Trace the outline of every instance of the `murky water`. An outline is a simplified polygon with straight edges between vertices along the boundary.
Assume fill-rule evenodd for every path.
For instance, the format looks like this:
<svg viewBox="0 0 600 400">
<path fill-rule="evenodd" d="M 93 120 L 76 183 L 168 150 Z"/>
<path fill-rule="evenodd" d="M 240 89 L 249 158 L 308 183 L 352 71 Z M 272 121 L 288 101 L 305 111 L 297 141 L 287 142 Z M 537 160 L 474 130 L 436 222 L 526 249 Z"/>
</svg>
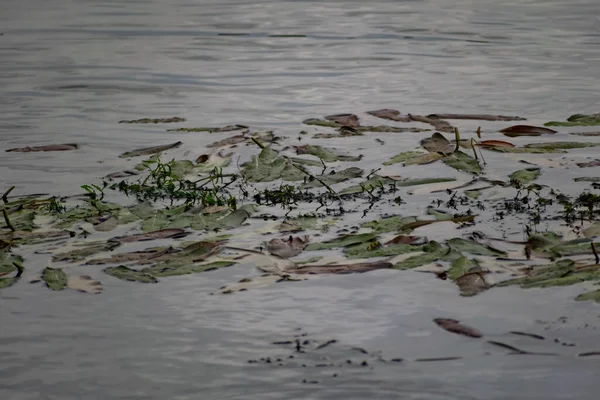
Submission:
<svg viewBox="0 0 600 400">
<path fill-rule="evenodd" d="M 278 134 L 296 135 L 302 119 L 340 112 L 358 112 L 387 107 L 414 113 L 449 112 L 524 115 L 534 124 L 576 113 L 598 112 L 598 81 L 600 77 L 600 3 L 582 0 L 570 1 L 303 1 L 28 1 L 4 0 L 0 17 L 0 188 L 16 184 L 18 192 L 76 193 L 81 184 L 131 165 L 116 156 L 126 149 L 181 140 L 194 155 L 215 139 L 202 134 L 173 134 L 153 126 L 119 125 L 118 120 L 145 117 L 186 116 L 189 126 L 216 126 L 237 123 L 276 129 Z M 208 296 L 215 288 L 250 274 L 254 267 L 247 264 L 205 274 L 171 278 L 158 285 L 137 285 L 112 279 L 101 296 L 84 296 L 75 292 L 53 293 L 32 285 L 0 293 L 0 397 L 7 399 L 126 399 L 259 398 L 287 399 L 412 398 L 416 399 L 597 398 L 599 358 L 577 358 L 578 353 L 600 350 L 596 341 L 600 310 L 596 305 L 571 301 L 580 288 L 521 291 L 515 288 L 496 289 L 476 298 L 459 298 L 452 283 L 442 284 L 426 274 L 382 271 L 356 276 L 342 276 L 270 287 L 229 296 Z M 490 340 L 499 340 L 535 352 L 552 352 L 558 355 L 511 355 L 480 340 L 468 339 L 441 331 L 430 321 L 437 317 L 453 317 L 481 328 Z M 304 333 L 321 342 L 337 338 L 337 344 L 305 354 L 270 344 Z M 364 149 L 367 161 L 374 166 L 416 140 L 399 134 L 397 141 Z M 4 153 L 5 148 L 72 141 L 83 145 L 79 151 L 59 153 Z M 509 336 L 511 329 L 545 335 L 545 341 Z M 385 359 L 404 358 L 398 365 L 355 351 L 352 347 L 363 347 Z M 460 356 L 461 360 L 420 362 L 415 359 Z M 246 361 L 268 357 L 282 362 L 250 364 Z M 566 177 L 551 174 L 545 183 Z M 352 143 L 329 142 L 342 148 Z M 276 37 L 272 35 L 305 35 L 301 37 Z"/>
</svg>

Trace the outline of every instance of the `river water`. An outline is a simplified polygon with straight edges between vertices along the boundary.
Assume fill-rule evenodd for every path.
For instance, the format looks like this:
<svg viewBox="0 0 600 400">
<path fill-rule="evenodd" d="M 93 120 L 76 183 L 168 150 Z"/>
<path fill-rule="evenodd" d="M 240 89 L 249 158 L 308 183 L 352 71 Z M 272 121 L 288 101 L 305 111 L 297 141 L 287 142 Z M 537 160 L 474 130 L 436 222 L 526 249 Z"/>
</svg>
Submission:
<svg viewBox="0 0 600 400">
<path fill-rule="evenodd" d="M 255 1 L 63 0 L 31 1 L 3 0 L 0 15 L 0 188 L 17 185 L 16 193 L 76 193 L 81 184 L 131 165 L 116 156 L 127 149 L 182 140 L 187 150 L 200 154 L 211 140 L 199 134 L 170 134 L 153 126 L 116 124 L 119 120 L 149 117 L 186 116 L 188 126 L 218 126 L 237 123 L 274 129 L 279 133 L 296 134 L 305 118 L 390 107 L 418 114 L 441 112 L 522 115 L 535 124 L 573 114 L 599 112 L 600 3 L 582 0 L 327 1 Z M 600 309 L 594 304 L 572 302 L 580 287 L 523 291 L 517 288 L 496 289 L 475 298 L 460 298 L 452 284 L 442 285 L 427 274 L 384 271 L 275 286 L 229 296 L 208 296 L 217 287 L 248 275 L 254 266 L 245 264 L 205 274 L 171 278 L 158 285 L 137 285 L 112 279 L 101 296 L 85 296 L 75 292 L 54 293 L 29 284 L 0 294 L 0 397 L 6 399 L 362 399 L 367 398 L 456 399 L 589 399 L 597 397 L 599 359 L 576 357 L 579 353 L 596 351 Z M 558 355 L 515 355 L 482 341 L 444 333 L 431 322 L 436 317 L 456 318 L 481 329 L 487 337 L 535 352 L 552 352 Z M 83 147 L 78 151 L 57 153 L 4 153 L 6 148 L 74 141 Z M 272 345 L 305 334 L 301 340 L 338 341 L 325 348 L 296 354 L 292 345 Z M 402 151 L 401 139 L 369 155 L 376 161 Z M 545 341 L 507 334 L 513 330 L 543 334 Z M 415 359 L 461 356 L 460 360 L 420 362 Z M 27 254 L 42 269 L 45 258 Z M 402 363 L 383 362 L 393 358 L 404 358 Z"/>
</svg>

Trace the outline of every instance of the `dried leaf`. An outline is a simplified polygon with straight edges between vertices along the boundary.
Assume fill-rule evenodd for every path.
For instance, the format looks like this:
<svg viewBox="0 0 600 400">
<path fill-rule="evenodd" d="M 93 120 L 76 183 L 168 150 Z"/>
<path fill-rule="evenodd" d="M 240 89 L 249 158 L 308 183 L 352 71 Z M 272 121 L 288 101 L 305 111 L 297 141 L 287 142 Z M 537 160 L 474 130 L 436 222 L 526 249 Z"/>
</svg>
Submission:
<svg viewBox="0 0 600 400">
<path fill-rule="evenodd" d="M 483 140 L 485 141 L 478 142 L 477 145 L 481 147 L 515 147 L 515 145 L 511 143 L 505 141 L 497 140 Z"/>
<path fill-rule="evenodd" d="M 447 119 L 474 120 L 499 121 L 515 121 L 526 120 L 526 118 L 515 116 L 490 115 L 484 114 L 431 114 L 427 116 L 430 118 Z"/>
<path fill-rule="evenodd" d="M 330 115 L 325 117 L 326 120 L 335 122 L 343 126 L 353 127 L 354 128 L 359 126 L 359 120 L 357 116 L 353 114 L 339 114 L 335 115 Z"/>
<path fill-rule="evenodd" d="M 296 237 L 290 236 L 285 239 L 275 238 L 270 240 L 267 245 L 267 249 L 271 254 L 287 259 L 295 256 L 301 253 L 307 246 L 310 238 L 306 235 L 302 237 Z"/>
<path fill-rule="evenodd" d="M 183 143 L 179 141 L 171 144 L 155 146 L 143 148 L 123 153 L 118 157 L 123 158 L 127 158 L 140 156 L 145 155 L 150 155 L 155 154 L 171 149 L 176 148 L 182 145 Z"/>
<path fill-rule="evenodd" d="M 457 320 L 445 318 L 437 318 L 433 320 L 438 326 L 447 331 L 465 336 L 476 338 L 480 338 L 484 335 L 475 329 L 468 326 L 462 324 Z"/>
<path fill-rule="evenodd" d="M 502 133 L 506 136 L 512 137 L 527 136 L 539 136 L 543 134 L 553 134 L 557 132 L 551 129 L 540 127 L 533 126 L 529 125 L 515 125 L 510 127 L 502 129 L 503 130 L 498 131 Z"/>
<path fill-rule="evenodd" d="M 93 280 L 89 275 L 81 275 L 79 276 L 72 276 L 68 277 L 67 286 L 72 289 L 85 293 L 94 294 L 98 294 L 103 291 L 103 287 L 100 281 Z"/>
<path fill-rule="evenodd" d="M 51 145 L 39 146 L 19 148 L 14 148 L 6 150 L 6 152 L 41 152 L 62 151 L 66 151 L 75 150 L 79 148 L 79 144 L 58 144 L 56 145 Z"/>
<path fill-rule="evenodd" d="M 380 118 L 394 121 L 403 122 L 411 122 L 410 116 L 402 116 L 398 110 L 390 109 L 380 109 L 382 110 L 369 111 L 367 114 Z"/>
<path fill-rule="evenodd" d="M 120 123 L 135 124 L 147 124 L 152 123 L 156 124 L 161 123 L 174 123 L 183 122 L 187 120 L 185 118 L 177 117 L 169 117 L 167 118 L 145 118 L 133 120 L 122 120 L 118 122 Z"/>
</svg>

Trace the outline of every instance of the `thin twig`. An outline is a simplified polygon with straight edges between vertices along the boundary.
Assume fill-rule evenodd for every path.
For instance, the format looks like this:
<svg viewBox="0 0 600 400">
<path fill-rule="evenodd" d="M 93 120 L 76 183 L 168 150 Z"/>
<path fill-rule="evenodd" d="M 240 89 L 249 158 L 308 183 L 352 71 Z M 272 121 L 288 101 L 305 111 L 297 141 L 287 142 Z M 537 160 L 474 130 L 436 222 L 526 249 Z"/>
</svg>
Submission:
<svg viewBox="0 0 600 400">
<path fill-rule="evenodd" d="M 591 245 L 592 250 L 595 257 L 596 263 L 596 264 L 600 264 L 600 257 L 597 252 L 595 246 L 594 242 L 592 242 Z"/>
<path fill-rule="evenodd" d="M 460 141 L 460 134 L 458 128 L 455 127 L 454 130 L 455 135 L 456 145 L 454 152 L 458 152 L 459 151 Z"/>
<path fill-rule="evenodd" d="M 261 142 L 254 137 L 251 137 L 251 140 L 262 149 L 266 148 L 265 147 Z"/>
</svg>

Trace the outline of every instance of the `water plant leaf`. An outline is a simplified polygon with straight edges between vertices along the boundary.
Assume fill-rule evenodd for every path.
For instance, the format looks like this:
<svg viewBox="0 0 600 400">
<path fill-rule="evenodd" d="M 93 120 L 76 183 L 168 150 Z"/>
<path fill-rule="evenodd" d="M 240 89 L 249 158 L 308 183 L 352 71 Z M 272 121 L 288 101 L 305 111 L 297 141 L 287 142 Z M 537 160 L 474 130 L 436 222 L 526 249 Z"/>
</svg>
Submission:
<svg viewBox="0 0 600 400">
<path fill-rule="evenodd" d="M 387 166 L 399 163 L 402 163 L 409 160 L 422 155 L 427 154 L 422 151 L 416 150 L 410 150 L 412 151 L 407 151 L 400 153 L 393 157 L 389 160 L 384 162 L 385 163 L 382 164 Z"/>
<path fill-rule="evenodd" d="M 141 241 L 146 241 L 159 239 L 176 238 L 181 238 L 186 236 L 190 233 L 180 228 L 171 228 L 169 229 L 165 229 L 148 232 L 140 233 L 131 235 L 116 237 L 111 239 L 111 241 L 117 241 L 123 243 L 129 243 Z"/>
<path fill-rule="evenodd" d="M 472 272 L 463 275 L 456 279 L 456 283 L 459 288 L 461 296 L 470 297 L 489 289 L 490 285 L 487 283 L 483 274 L 479 272 Z"/>
<path fill-rule="evenodd" d="M 439 260 L 445 257 L 449 254 L 450 249 L 436 242 L 432 241 L 423 247 L 424 253 L 407 258 L 393 265 L 394 269 L 404 270 L 416 268 Z"/>
<path fill-rule="evenodd" d="M 316 229 L 319 220 L 315 217 L 309 216 L 301 216 L 303 217 L 291 218 L 286 218 L 281 224 L 279 228 L 280 232 L 297 232 L 305 230 Z"/>
<path fill-rule="evenodd" d="M 63 151 L 67 151 L 80 149 L 78 144 L 56 144 L 54 145 L 49 145 L 29 147 L 7 149 L 6 152 L 42 152 Z"/>
<path fill-rule="evenodd" d="M 22 265 L 23 261 L 23 257 L 13 254 L 5 253 L 7 252 L 0 251 L 0 277 L 12 273 L 18 269 L 15 263 Z"/>
<path fill-rule="evenodd" d="M 438 326 L 447 331 L 453 333 L 469 337 L 476 338 L 480 338 L 484 335 L 479 331 L 466 325 L 462 324 L 458 320 L 446 318 L 437 318 L 433 320 Z"/>
<path fill-rule="evenodd" d="M 0 289 L 2 289 L 7 288 L 16 284 L 20 279 L 20 277 L 0 277 Z"/>
<path fill-rule="evenodd" d="M 506 252 L 496 249 L 489 245 L 486 245 L 475 242 L 474 241 L 461 238 L 454 238 L 447 241 L 448 246 L 453 250 L 460 253 L 465 253 L 484 256 L 507 256 Z"/>
<path fill-rule="evenodd" d="M 96 294 L 100 294 L 103 290 L 103 286 L 101 282 L 93 279 L 87 275 L 82 275 L 78 276 L 69 276 L 67 282 L 67 286 L 72 289 L 76 290 L 83 293 Z"/>
<path fill-rule="evenodd" d="M 517 147 L 499 146 L 483 146 L 483 148 L 488 150 L 505 153 L 524 154 L 535 154 L 558 153 L 566 153 L 566 151 L 562 149 L 558 148 L 548 148 L 526 147 Z"/>
<path fill-rule="evenodd" d="M 360 126 L 354 129 L 361 133 L 366 132 L 391 133 L 424 132 L 430 131 L 430 129 L 426 129 L 414 127 L 400 127 L 385 125 L 376 125 L 374 126 Z"/>
<path fill-rule="evenodd" d="M 366 233 L 364 234 L 353 234 L 343 235 L 335 239 L 329 240 L 330 241 L 312 243 L 307 246 L 305 250 L 310 251 L 328 249 L 351 246 L 375 240 L 377 236 L 375 233 Z"/>
<path fill-rule="evenodd" d="M 121 244 L 118 242 L 108 242 L 104 243 L 94 243 L 78 248 L 68 251 L 60 253 L 54 254 L 51 259 L 56 262 L 67 262 L 72 263 L 80 261 L 92 255 L 102 252 L 106 251 L 110 251 L 114 249 Z"/>
<path fill-rule="evenodd" d="M 421 179 L 417 178 L 413 179 L 407 178 L 396 178 L 392 179 L 388 177 L 375 177 L 368 180 L 361 185 L 351 186 L 339 192 L 340 195 L 362 193 L 365 189 L 371 189 L 387 185 L 391 185 L 395 187 L 406 187 L 423 185 L 455 181 L 455 178 L 423 178 Z"/>
<path fill-rule="evenodd" d="M 430 152 L 440 153 L 444 155 L 452 154 L 454 151 L 456 146 L 449 141 L 446 137 L 436 131 L 430 138 L 423 139 L 420 143 L 423 148 Z"/>
<path fill-rule="evenodd" d="M 600 136 L 600 131 L 595 131 L 593 132 L 570 132 L 569 134 L 578 136 L 593 137 Z"/>
<path fill-rule="evenodd" d="M 586 115 L 584 114 L 576 114 L 572 115 L 565 121 L 551 121 L 544 124 L 546 126 L 562 126 L 566 127 L 577 126 L 591 126 L 600 125 L 600 113 Z"/>
<path fill-rule="evenodd" d="M 168 117 L 164 118 L 146 118 L 131 120 L 122 120 L 118 123 L 135 124 L 147 124 L 154 123 L 152 124 L 165 123 L 174 123 L 185 122 L 187 119 L 180 117 Z"/>
<path fill-rule="evenodd" d="M 592 183 L 596 182 L 600 182 L 600 177 L 577 177 L 579 178 L 574 178 L 574 181 L 577 182 L 592 182 Z M 599 161 L 599 167 L 600 165 L 600 159 Z"/>
<path fill-rule="evenodd" d="M 409 253 L 422 251 L 423 246 L 415 246 L 407 244 L 395 244 L 383 245 L 376 242 L 372 243 L 363 243 L 344 248 L 344 253 L 349 259 L 363 258 L 386 257 Z"/>
<path fill-rule="evenodd" d="M 32 231 L 35 227 L 34 223 L 35 213 L 36 212 L 25 209 L 14 212 L 8 213 L 9 219 L 13 229 L 20 231 Z M 1 223 L 6 223 L 4 219 L 1 216 L 0 219 Z M 0 228 L 9 229 L 8 225 L 5 225 Z"/>
<path fill-rule="evenodd" d="M 131 151 L 125 152 L 118 157 L 123 158 L 128 158 L 146 155 L 150 155 L 155 154 L 171 149 L 176 148 L 182 145 L 182 142 L 179 141 L 174 143 L 143 148 Z"/>
<path fill-rule="evenodd" d="M 448 278 L 454 281 L 466 274 L 470 272 L 472 268 L 480 266 L 477 259 L 471 259 L 465 256 L 461 256 L 452 262 L 451 266 L 447 273 Z"/>
<path fill-rule="evenodd" d="M 411 122 L 409 115 L 403 116 L 398 110 L 390 109 L 379 109 L 381 110 L 368 111 L 367 114 L 380 118 L 400 122 Z"/>
<path fill-rule="evenodd" d="M 217 261 L 201 264 L 194 264 L 193 262 L 176 260 L 170 261 L 166 261 L 144 269 L 140 272 L 156 277 L 163 277 L 184 275 L 203 272 L 210 271 L 231 266 L 236 263 L 233 261 Z"/>
<path fill-rule="evenodd" d="M 447 119 L 472 120 L 500 121 L 519 121 L 526 120 L 526 118 L 515 116 L 492 115 L 484 114 L 431 114 L 427 116 L 430 118 Z"/>
<path fill-rule="evenodd" d="M 403 164 L 404 166 L 417 165 L 424 165 L 432 163 L 437 161 L 443 158 L 444 157 L 442 154 L 438 153 L 428 153 L 410 159 L 404 162 Z"/>
<path fill-rule="evenodd" d="M 455 128 L 446 121 L 442 119 L 423 116 L 420 115 L 408 114 L 409 118 L 413 121 L 427 123 L 433 126 L 437 130 L 444 132 L 453 132 Z"/>
<path fill-rule="evenodd" d="M 588 254 L 593 254 L 591 245 L 592 241 L 588 239 L 577 239 L 575 240 L 569 241 L 561 243 L 548 249 L 549 252 L 556 256 L 562 257 L 569 256 Z M 594 242 L 596 248 L 600 248 L 600 242 Z"/>
<path fill-rule="evenodd" d="M 577 301 L 594 301 L 600 303 L 600 289 L 594 291 L 583 293 L 579 295 L 574 299 Z"/>
<path fill-rule="evenodd" d="M 392 264 L 385 261 L 376 261 L 374 262 L 339 264 L 311 265 L 306 265 L 285 271 L 297 274 L 338 274 L 361 273 L 369 272 L 374 270 L 383 269 L 388 269 L 392 268 Z"/>
<path fill-rule="evenodd" d="M 318 126 L 325 127 L 329 127 L 338 128 L 342 126 L 342 125 L 336 122 L 327 120 L 312 118 L 303 121 L 302 123 L 308 125 Z"/>
<path fill-rule="evenodd" d="M 541 174 L 541 168 L 528 168 L 526 169 L 518 170 L 510 174 L 509 177 L 511 180 L 515 180 L 525 185 L 530 183 L 538 178 Z"/>
<path fill-rule="evenodd" d="M 243 174 L 246 180 L 250 182 L 270 182 L 278 179 L 282 179 L 290 181 L 294 181 L 303 180 L 306 175 L 295 167 L 290 159 L 284 157 L 280 157 L 278 152 L 269 147 L 265 147 L 258 156 L 253 156 L 250 162 L 244 167 Z"/>
<path fill-rule="evenodd" d="M 295 146 L 296 151 L 298 155 L 307 154 L 313 155 L 326 162 L 347 161 L 359 161 L 362 159 L 362 155 L 356 156 L 346 155 L 337 153 L 335 149 L 320 146 L 306 145 L 301 146 Z"/>
<path fill-rule="evenodd" d="M 347 181 L 348 180 L 360 177 L 362 176 L 364 171 L 360 168 L 356 167 L 351 167 L 338 172 L 333 172 L 329 174 L 325 175 L 319 176 L 320 181 L 315 179 L 308 182 L 300 186 L 301 189 L 320 187 L 322 187 L 323 183 L 327 185 L 332 185 Z"/>
<path fill-rule="evenodd" d="M 585 148 L 591 147 L 600 146 L 600 143 L 590 142 L 569 142 L 563 141 L 561 142 L 547 142 L 526 144 L 524 147 L 530 149 L 556 150 L 574 149 Z"/>
<path fill-rule="evenodd" d="M 595 167 L 600 166 L 600 159 L 597 159 L 587 162 L 576 163 L 577 166 L 581 168 Z"/>
<path fill-rule="evenodd" d="M 481 147 L 515 147 L 515 145 L 509 142 L 498 140 L 483 140 L 485 141 L 481 141 L 476 144 L 477 145 Z"/>
<path fill-rule="evenodd" d="M 103 232 L 110 231 L 116 228 L 119 224 L 119 219 L 115 216 L 110 215 L 107 219 L 106 217 L 102 222 L 94 225 L 94 229 L 97 231 L 101 231 Z"/>
<path fill-rule="evenodd" d="M 42 272 L 41 278 L 44 283 L 52 290 L 59 291 L 64 290 L 67 286 L 67 276 L 62 269 L 56 268 L 46 267 Z"/>
<path fill-rule="evenodd" d="M 93 265 L 116 264 L 133 262 L 138 264 L 142 264 L 166 254 L 172 253 L 175 251 L 170 248 L 152 248 L 146 250 L 122 253 L 111 255 L 110 257 L 93 259 L 86 262 L 86 265 Z"/>
<path fill-rule="evenodd" d="M 275 255 L 285 259 L 293 257 L 301 253 L 307 246 L 309 241 L 309 237 L 305 235 L 304 237 L 296 237 L 290 236 L 284 239 L 278 238 L 274 238 L 270 240 L 267 244 L 267 250 L 273 255 Z"/>
<path fill-rule="evenodd" d="M 360 226 L 363 228 L 371 228 L 375 233 L 398 232 L 403 231 L 406 225 L 417 221 L 417 216 L 412 216 L 404 217 L 400 215 L 390 216 L 379 220 L 375 220 L 365 223 Z"/>
<path fill-rule="evenodd" d="M 466 172 L 474 174 L 481 174 L 481 168 L 478 161 L 476 159 L 461 151 L 457 151 L 441 159 L 443 163 L 457 170 Z"/>
<path fill-rule="evenodd" d="M 106 274 L 122 280 L 144 283 L 157 283 L 158 281 L 155 277 L 149 274 L 129 268 L 125 266 L 120 266 L 116 267 L 108 267 L 103 270 Z"/>
<path fill-rule="evenodd" d="M 583 230 L 582 233 L 585 237 L 589 238 L 593 237 L 600 236 L 600 222 L 596 222 L 591 225 Z"/>
<path fill-rule="evenodd" d="M 220 147 L 233 145 L 241 143 L 246 141 L 250 138 L 243 134 L 239 134 L 241 135 L 236 135 L 228 138 L 217 141 L 207 145 L 206 147 L 210 148 L 215 147 Z"/>
<path fill-rule="evenodd" d="M 339 114 L 335 115 L 329 115 L 325 117 L 326 120 L 335 122 L 343 126 L 354 127 L 358 127 L 359 125 L 359 119 L 356 115 L 352 114 Z"/>
<path fill-rule="evenodd" d="M 217 152 L 218 153 L 213 153 L 205 157 L 201 156 L 197 158 L 196 162 L 197 162 L 193 170 L 194 173 L 207 173 L 212 171 L 216 168 L 223 168 L 228 166 L 231 162 L 232 157 L 233 153 L 229 153 Z"/>
<path fill-rule="evenodd" d="M 249 128 L 248 126 L 237 124 L 233 125 L 229 125 L 221 127 L 184 127 L 166 130 L 169 132 L 207 132 L 212 133 L 229 132 Z"/>
<path fill-rule="evenodd" d="M 510 127 L 502 129 L 503 130 L 498 131 L 502 133 L 506 136 L 512 137 L 527 136 L 539 136 L 543 134 L 553 134 L 557 131 L 547 128 L 539 127 L 528 125 L 515 125 Z"/>
</svg>

